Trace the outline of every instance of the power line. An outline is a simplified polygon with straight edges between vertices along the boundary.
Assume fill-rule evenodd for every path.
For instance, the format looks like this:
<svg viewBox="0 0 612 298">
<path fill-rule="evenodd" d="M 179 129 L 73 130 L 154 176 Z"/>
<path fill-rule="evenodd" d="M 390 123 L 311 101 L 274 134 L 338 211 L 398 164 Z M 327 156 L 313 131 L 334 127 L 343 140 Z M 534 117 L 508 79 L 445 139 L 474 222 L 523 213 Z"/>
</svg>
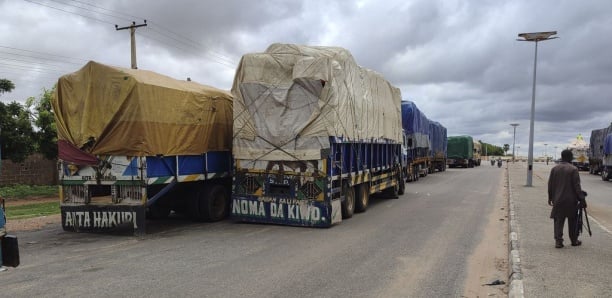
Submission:
<svg viewBox="0 0 612 298">
<path fill-rule="evenodd" d="M 41 52 L 23 49 L 16 48 L 14 47 L 4 46 L 0 45 L 0 48 L 2 48 L 20 51 L 31 53 L 40 54 L 48 56 L 50 56 L 62 58 L 73 60 L 74 59 L 84 61 L 89 61 L 89 59 L 85 59 L 81 58 L 70 57 L 59 55 L 48 53 Z M 64 62 L 67 63 L 72 63 L 70 62 Z"/>
<path fill-rule="evenodd" d="M 70 11 L 66 10 L 56 7 L 41 3 L 30 0 L 22 0 L 24 1 L 39 5 L 54 9 L 68 13 L 77 15 L 100 22 L 113 25 L 113 23 L 103 20 L 98 19 L 90 16 L 85 15 Z"/>
</svg>

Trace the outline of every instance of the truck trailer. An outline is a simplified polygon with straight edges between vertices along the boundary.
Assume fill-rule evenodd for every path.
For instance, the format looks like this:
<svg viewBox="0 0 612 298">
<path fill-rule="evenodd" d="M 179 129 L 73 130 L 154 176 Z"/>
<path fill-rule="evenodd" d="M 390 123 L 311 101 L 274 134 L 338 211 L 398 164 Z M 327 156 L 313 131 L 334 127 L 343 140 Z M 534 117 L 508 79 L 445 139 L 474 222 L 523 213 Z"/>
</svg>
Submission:
<svg viewBox="0 0 612 298">
<path fill-rule="evenodd" d="M 430 127 L 430 121 L 418 108 L 414 102 L 410 101 L 401 101 L 402 123 L 402 127 L 406 137 L 407 163 L 405 175 L 408 181 L 416 181 L 421 177 L 425 177 L 429 173 L 431 166 L 431 162 Z"/>
<path fill-rule="evenodd" d="M 378 73 L 358 66 L 349 51 L 338 47 L 321 47 L 284 44 L 271 44 L 264 53 L 250 53 L 242 57 L 233 82 L 234 109 L 233 168 L 231 217 L 238 221 L 314 227 L 328 227 L 367 209 L 370 195 L 381 191 L 396 199 L 404 190 L 405 184 L 401 169 L 402 128 L 401 123 L 400 90 L 389 83 Z"/>
<path fill-rule="evenodd" d="M 216 221 L 225 218 L 229 213 L 231 179 L 232 97 L 230 92 L 188 81 L 179 81 L 150 71 L 129 69 L 105 65 L 91 61 L 79 70 L 60 77 L 52 104 L 57 126 L 59 159 L 58 163 L 60 204 L 63 229 L 68 231 L 101 232 L 127 231 L 137 234 L 145 233 L 145 216 L 153 218 L 165 217 L 172 211 L 188 214 L 196 220 Z"/>
<path fill-rule="evenodd" d="M 603 154 L 601 170 L 601 176 L 603 181 L 609 181 L 612 177 L 612 133 L 606 134 L 603 144 Z"/>
<path fill-rule="evenodd" d="M 589 162 L 588 154 L 589 148 L 589 144 L 585 142 L 581 134 L 577 134 L 579 135 L 568 145 L 567 149 L 572 152 L 573 156 L 572 164 L 580 170 L 584 170 L 585 171 L 590 169 Z"/>
<path fill-rule="evenodd" d="M 447 163 L 450 168 L 461 167 L 468 168 L 472 168 L 475 166 L 474 155 L 474 144 L 472 136 L 462 135 L 464 136 L 452 136 L 448 137 L 447 144 L 447 153 L 448 151 Z"/>
<path fill-rule="evenodd" d="M 604 143 L 605 139 L 608 134 L 612 133 L 612 125 L 608 126 L 609 127 L 598 129 L 592 130 L 589 142 L 588 160 L 589 160 L 589 173 L 597 175 L 601 174 L 601 170 L 603 163 L 603 151 Z"/>
<path fill-rule="evenodd" d="M 443 125 L 438 122 L 434 121 L 430 121 L 430 134 L 431 156 L 431 172 L 440 171 L 446 171 L 447 149 L 447 129 Z"/>
</svg>

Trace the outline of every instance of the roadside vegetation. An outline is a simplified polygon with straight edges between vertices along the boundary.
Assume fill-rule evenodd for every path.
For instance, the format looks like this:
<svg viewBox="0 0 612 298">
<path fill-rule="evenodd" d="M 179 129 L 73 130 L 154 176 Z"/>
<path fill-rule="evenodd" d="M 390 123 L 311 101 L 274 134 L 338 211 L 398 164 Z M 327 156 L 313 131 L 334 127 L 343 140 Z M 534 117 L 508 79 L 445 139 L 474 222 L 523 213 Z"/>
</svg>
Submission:
<svg viewBox="0 0 612 298">
<path fill-rule="evenodd" d="M 28 199 L 36 198 L 57 197 L 58 195 L 58 186 L 41 186 L 19 185 L 14 185 L 12 186 L 8 186 L 0 187 L 0 196 L 5 200 L 5 208 L 7 220 L 18 219 L 23 219 L 58 214 L 60 213 L 59 202 L 57 199 L 50 202 L 47 200 L 40 201 L 34 200 L 28 203 Z M 23 202 L 19 204 L 10 204 L 6 202 L 14 202 L 17 201 Z"/>
<path fill-rule="evenodd" d="M 0 197 L 1 197 L 7 200 L 18 199 L 22 199 L 34 197 L 54 197 L 58 195 L 58 186 L 53 185 L 51 186 L 41 186 L 19 185 L 15 185 L 11 186 L 6 186 L 0 187 Z"/>
</svg>

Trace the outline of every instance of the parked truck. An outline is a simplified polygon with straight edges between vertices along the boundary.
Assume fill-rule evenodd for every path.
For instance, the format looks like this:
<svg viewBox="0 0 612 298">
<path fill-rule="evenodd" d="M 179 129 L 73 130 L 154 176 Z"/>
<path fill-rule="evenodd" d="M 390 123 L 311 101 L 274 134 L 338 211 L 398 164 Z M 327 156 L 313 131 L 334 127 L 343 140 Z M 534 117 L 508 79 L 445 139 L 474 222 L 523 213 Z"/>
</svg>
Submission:
<svg viewBox="0 0 612 298">
<path fill-rule="evenodd" d="M 585 142 L 581 134 L 578 134 L 575 140 L 573 140 L 567 148 L 572 152 L 573 156 L 572 164 L 580 170 L 589 170 L 590 166 L 589 165 L 588 152 L 589 148 L 589 144 Z"/>
<path fill-rule="evenodd" d="M 385 192 L 393 198 L 402 193 L 405 186 L 401 168 L 402 130 L 400 108 L 401 97 L 400 90 L 389 83 L 379 74 L 358 66 L 351 54 L 343 48 L 306 46 L 287 44 L 271 44 L 265 52 L 247 54 L 242 57 L 233 82 L 232 93 L 234 97 L 234 124 L 233 153 L 235 162 L 232 189 L 232 218 L 239 221 L 315 227 L 328 227 L 367 209 L 370 195 L 379 192 Z"/>
<path fill-rule="evenodd" d="M 473 141 L 473 150 L 474 154 L 473 160 L 474 166 L 480 166 L 481 164 L 482 145 L 481 143 L 477 141 Z"/>
<path fill-rule="evenodd" d="M 603 154 L 601 170 L 601 176 L 603 181 L 609 181 L 612 177 L 612 132 L 607 134 L 604 140 L 603 145 Z"/>
<path fill-rule="evenodd" d="M 447 149 L 447 129 L 442 125 L 438 122 L 434 121 L 430 121 L 430 132 L 431 158 L 431 172 L 438 171 L 446 171 Z"/>
<path fill-rule="evenodd" d="M 408 181 L 416 181 L 421 177 L 425 177 L 430 172 L 432 156 L 431 157 L 430 129 L 430 120 L 418 108 L 414 102 L 410 101 L 401 101 L 401 108 L 402 116 L 401 118 L 403 130 L 406 137 L 406 151 L 407 163 L 405 175 Z"/>
<path fill-rule="evenodd" d="M 590 174 L 600 175 L 603 163 L 603 151 L 604 143 L 605 139 L 608 134 L 612 133 L 612 124 L 609 126 L 604 128 L 592 130 L 589 142 L 588 158 L 589 162 L 589 170 Z"/>
<path fill-rule="evenodd" d="M 469 168 L 473 168 L 475 164 L 474 159 L 474 144 L 472 136 L 462 135 L 464 136 L 452 136 L 448 137 L 447 144 L 447 152 L 448 156 L 447 159 L 447 163 L 450 168 L 460 167 Z"/>
<path fill-rule="evenodd" d="M 180 81 L 149 71 L 121 68 L 90 62 L 79 70 L 60 77 L 52 104 L 58 132 L 60 205 L 63 230 L 71 231 L 109 232 L 123 230 L 139 234 L 145 233 L 145 215 L 154 218 L 167 216 L 172 210 L 189 215 L 198 220 L 216 221 L 225 218 L 229 213 L 232 124 L 232 98 L 229 92 L 189 81 Z"/>
</svg>

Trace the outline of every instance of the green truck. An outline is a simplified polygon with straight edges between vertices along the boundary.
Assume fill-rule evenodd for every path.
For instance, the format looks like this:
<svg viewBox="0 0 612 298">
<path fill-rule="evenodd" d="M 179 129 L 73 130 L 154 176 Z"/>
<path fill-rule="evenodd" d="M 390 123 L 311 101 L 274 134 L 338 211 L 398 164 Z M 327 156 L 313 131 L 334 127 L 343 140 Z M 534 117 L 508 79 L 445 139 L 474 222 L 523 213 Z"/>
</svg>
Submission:
<svg viewBox="0 0 612 298">
<path fill-rule="evenodd" d="M 474 159 L 474 144 L 472 136 L 463 136 L 452 136 L 448 137 L 447 148 L 447 165 L 451 168 L 460 167 L 469 168 L 473 168 L 476 163 Z"/>
</svg>

